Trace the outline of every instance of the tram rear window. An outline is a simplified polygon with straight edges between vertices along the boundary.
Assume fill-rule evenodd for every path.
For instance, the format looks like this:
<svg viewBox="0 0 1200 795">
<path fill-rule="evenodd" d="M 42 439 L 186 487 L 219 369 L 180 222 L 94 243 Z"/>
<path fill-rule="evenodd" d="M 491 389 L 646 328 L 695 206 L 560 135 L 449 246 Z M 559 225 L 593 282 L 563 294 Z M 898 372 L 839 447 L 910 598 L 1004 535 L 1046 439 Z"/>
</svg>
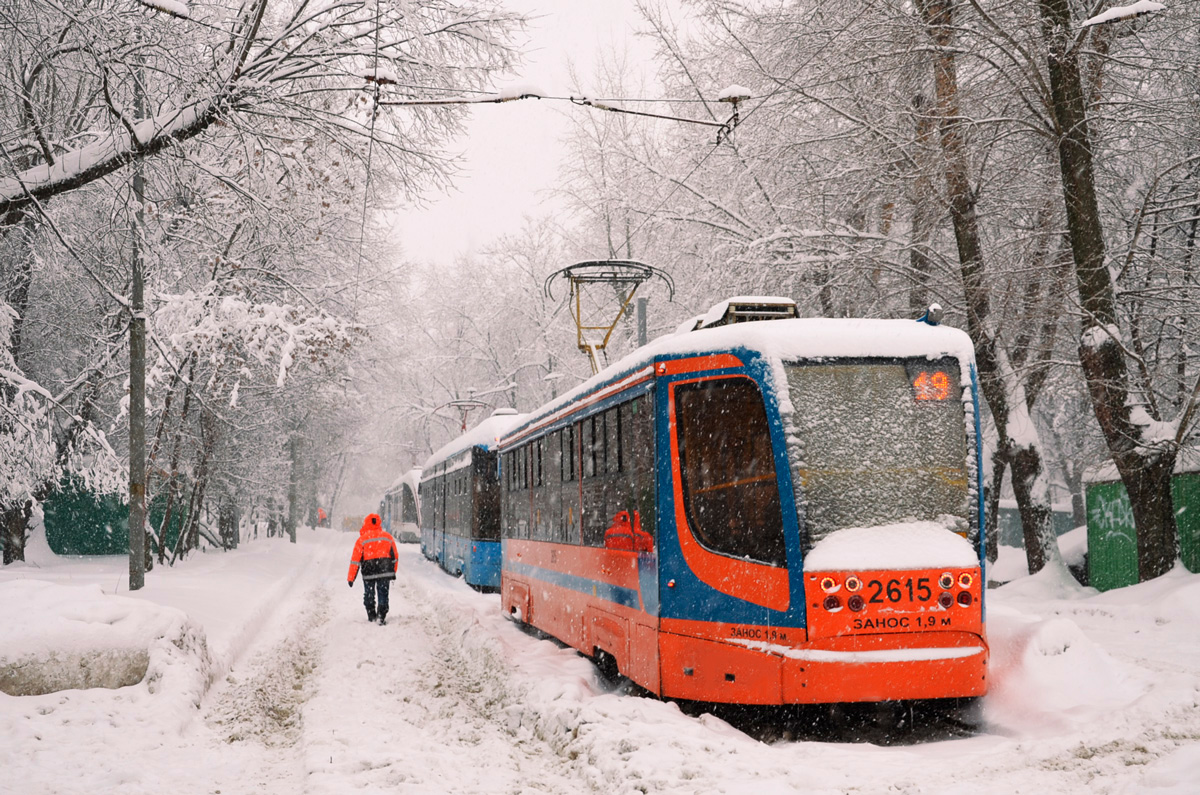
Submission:
<svg viewBox="0 0 1200 795">
<path fill-rule="evenodd" d="M 786 367 L 798 448 L 794 453 L 798 504 L 803 505 L 809 543 L 815 543 L 836 530 L 915 520 L 941 521 L 965 532 L 970 512 L 968 493 L 968 436 L 957 360 L 864 360 L 791 364 Z"/>
<path fill-rule="evenodd" d="M 675 393 L 681 471 L 688 522 L 700 543 L 714 552 L 776 565 L 786 565 L 781 510 L 768 422 L 763 399 L 756 385 L 750 379 L 734 378 L 679 385 Z"/>
</svg>

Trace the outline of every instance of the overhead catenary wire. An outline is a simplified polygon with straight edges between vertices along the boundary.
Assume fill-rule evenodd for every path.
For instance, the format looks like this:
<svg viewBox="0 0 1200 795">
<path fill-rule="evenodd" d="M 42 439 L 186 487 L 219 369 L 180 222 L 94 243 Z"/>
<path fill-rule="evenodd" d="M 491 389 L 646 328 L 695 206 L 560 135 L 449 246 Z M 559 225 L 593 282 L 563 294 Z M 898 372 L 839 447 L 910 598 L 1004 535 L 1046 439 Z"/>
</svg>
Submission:
<svg viewBox="0 0 1200 795">
<path fill-rule="evenodd" d="M 737 114 L 725 122 L 632 110 L 619 107 L 612 103 L 632 101 L 653 102 L 670 102 L 674 100 L 644 99 L 639 100 L 613 99 L 597 99 L 580 95 L 559 96 L 545 95 L 530 91 L 522 92 L 513 92 L 501 93 L 478 92 L 479 96 L 458 96 L 387 100 L 379 100 L 378 104 L 386 106 L 439 106 L 481 104 L 496 104 L 528 99 L 535 99 L 553 101 L 568 101 L 575 105 L 586 106 L 610 112 L 648 117 L 719 128 L 728 132 L 736 122 Z M 703 100 L 692 100 L 698 102 Z"/>
<path fill-rule="evenodd" d="M 699 98 L 647 97 L 588 97 L 595 101 L 607 103 L 668 103 L 675 104 L 679 103 L 708 104 L 711 100 Z M 497 96 L 500 92 L 494 90 L 441 86 L 435 86 L 417 85 L 397 82 L 393 84 L 398 87 L 413 90 L 448 92 L 454 94 L 473 94 Z M 544 94 L 530 91 L 521 93 L 530 94 L 535 94 L 541 99 L 570 101 L 581 97 L 569 95 L 564 96 Z"/>
<path fill-rule="evenodd" d="M 848 28 L 842 28 L 816 50 L 783 80 L 776 80 L 777 87 L 768 94 L 758 98 L 758 103 L 743 115 L 739 113 L 738 102 L 756 98 L 752 96 L 723 98 L 719 101 L 729 101 L 732 106 L 731 116 L 725 122 L 638 111 L 617 107 L 614 103 L 639 102 L 681 102 L 709 104 L 710 100 L 702 98 L 695 99 L 611 98 L 602 99 L 571 95 L 566 96 L 544 95 L 534 91 L 513 89 L 502 93 L 486 92 L 475 89 L 463 89 L 455 96 L 386 100 L 379 100 L 380 84 L 395 82 L 373 76 L 367 78 L 375 85 L 376 105 L 400 107 L 441 106 L 479 104 L 496 104 L 527 99 L 563 101 L 607 111 L 720 128 L 715 143 L 682 179 L 675 180 L 672 187 L 654 209 L 645 214 L 641 222 L 628 235 L 617 251 L 617 255 L 629 246 L 632 238 L 669 199 L 673 194 L 695 174 L 719 147 L 722 142 L 729 141 L 732 130 L 747 119 L 792 83 L 796 76 L 840 37 Z M 474 93 L 478 96 L 462 96 Z"/>
<path fill-rule="evenodd" d="M 800 72 L 844 33 L 847 28 L 842 28 L 804 61 L 783 81 L 779 81 L 777 87 L 768 94 L 760 98 L 757 104 L 738 119 L 737 106 L 734 102 L 734 114 L 730 121 L 736 124 L 743 122 L 791 83 Z M 676 180 L 671 189 L 651 211 L 645 214 L 642 220 L 632 231 L 627 234 L 625 240 L 617 250 L 618 256 L 622 249 L 628 249 L 633 237 L 670 198 L 678 189 L 690 179 L 719 147 L 722 142 L 722 137 L 719 133 L 717 141 L 681 180 Z"/>
</svg>

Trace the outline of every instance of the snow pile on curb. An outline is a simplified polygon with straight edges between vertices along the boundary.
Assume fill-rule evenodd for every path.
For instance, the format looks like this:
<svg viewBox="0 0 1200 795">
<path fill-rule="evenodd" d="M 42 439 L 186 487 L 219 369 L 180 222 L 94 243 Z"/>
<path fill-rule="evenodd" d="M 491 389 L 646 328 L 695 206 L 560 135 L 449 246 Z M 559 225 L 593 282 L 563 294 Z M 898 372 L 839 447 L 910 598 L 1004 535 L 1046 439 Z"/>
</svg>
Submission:
<svg viewBox="0 0 1200 795">
<path fill-rule="evenodd" d="M 188 684 L 180 684 L 198 700 L 206 686 L 210 663 L 204 634 L 181 611 L 135 599 L 105 594 L 98 585 L 62 585 L 36 580 L 16 580 L 0 584 L 0 604 L 5 604 L 5 620 L 0 626 L 0 692 L 14 696 L 37 696 L 64 690 L 127 687 L 144 681 L 150 693 L 158 692 L 171 671 L 186 669 Z"/>
</svg>

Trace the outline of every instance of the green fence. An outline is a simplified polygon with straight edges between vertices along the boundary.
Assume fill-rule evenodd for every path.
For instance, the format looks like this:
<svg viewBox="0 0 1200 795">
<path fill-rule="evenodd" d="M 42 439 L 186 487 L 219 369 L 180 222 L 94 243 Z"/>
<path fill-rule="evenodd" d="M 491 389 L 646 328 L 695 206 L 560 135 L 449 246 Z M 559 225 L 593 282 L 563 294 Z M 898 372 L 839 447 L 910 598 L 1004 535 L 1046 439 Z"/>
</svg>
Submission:
<svg viewBox="0 0 1200 795">
<path fill-rule="evenodd" d="M 46 539 L 52 551 L 61 555 L 105 555 L 128 554 L 128 506 L 118 495 L 99 495 L 85 488 L 76 480 L 67 480 L 43 504 Z"/>
<path fill-rule="evenodd" d="M 53 552 L 60 555 L 128 555 L 128 505 L 118 495 L 99 495 L 87 489 L 78 480 L 70 479 L 63 482 L 57 491 L 48 497 L 43 506 L 47 542 Z M 161 526 L 165 514 L 166 494 L 160 494 L 150 503 L 149 522 L 155 529 Z M 182 512 L 177 504 L 167 536 L 168 544 L 173 545 L 178 537 L 183 521 Z"/>
<path fill-rule="evenodd" d="M 1136 535 L 1131 506 L 1123 483 L 1117 480 L 1089 483 L 1086 488 L 1088 535 L 1088 567 L 1090 584 L 1102 591 L 1138 583 L 1138 568 Z M 1200 472 L 1179 472 L 1172 477 L 1172 497 L 1176 516 L 1181 558 L 1188 570 L 1200 573 Z"/>
</svg>

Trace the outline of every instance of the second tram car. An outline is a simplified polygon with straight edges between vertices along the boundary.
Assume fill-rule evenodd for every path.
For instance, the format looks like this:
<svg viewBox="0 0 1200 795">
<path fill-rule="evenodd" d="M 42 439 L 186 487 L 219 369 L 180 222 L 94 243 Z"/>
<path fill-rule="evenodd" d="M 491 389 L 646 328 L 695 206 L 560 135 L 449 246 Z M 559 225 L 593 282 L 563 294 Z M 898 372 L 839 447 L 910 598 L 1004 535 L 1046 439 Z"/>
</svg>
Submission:
<svg viewBox="0 0 1200 795">
<path fill-rule="evenodd" d="M 772 316 L 779 300 L 731 299 L 697 322 L 698 329 L 658 339 L 527 418 L 504 435 L 498 446 L 503 505 L 501 603 L 506 615 L 545 631 L 657 695 L 687 700 L 766 705 L 975 697 L 986 693 L 988 652 L 984 619 L 984 557 L 979 408 L 972 343 L 962 331 L 925 322 L 896 320 L 760 319 Z"/>
<path fill-rule="evenodd" d="M 497 589 L 500 584 L 500 499 L 495 448 L 497 439 L 509 428 L 524 418 L 513 409 L 497 409 L 494 414 L 432 454 L 421 471 L 419 491 L 420 519 L 420 540 L 422 552 L 450 574 L 462 576 L 467 583 L 478 589 Z"/>
<path fill-rule="evenodd" d="M 386 491 L 382 505 L 382 517 L 384 526 L 399 543 L 418 543 L 420 539 L 420 520 L 418 491 L 422 468 L 416 467 L 406 472 Z"/>
</svg>

